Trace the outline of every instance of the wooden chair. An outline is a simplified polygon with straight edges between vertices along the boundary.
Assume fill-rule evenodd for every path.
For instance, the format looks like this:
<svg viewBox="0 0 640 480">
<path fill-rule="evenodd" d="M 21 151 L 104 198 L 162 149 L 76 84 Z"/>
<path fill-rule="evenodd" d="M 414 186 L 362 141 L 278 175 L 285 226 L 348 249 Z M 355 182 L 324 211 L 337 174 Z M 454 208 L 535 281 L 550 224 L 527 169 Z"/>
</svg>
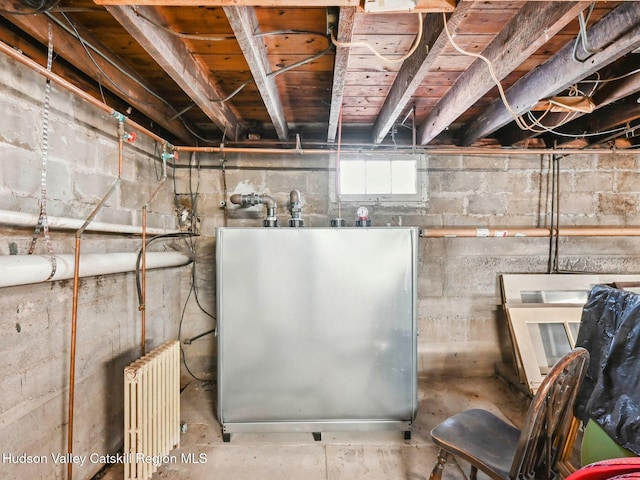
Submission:
<svg viewBox="0 0 640 480">
<path fill-rule="evenodd" d="M 437 461 L 429 480 L 440 480 L 449 453 L 471 463 L 471 480 L 475 480 L 478 469 L 494 480 L 551 479 L 557 475 L 556 466 L 573 417 L 573 405 L 588 363 L 589 355 L 586 349 L 578 347 L 561 358 L 550 370 L 530 404 L 522 431 L 507 423 L 488 411 L 477 409 L 469 410 L 451 417 L 433 429 L 431 435 L 434 442 L 440 448 Z"/>
</svg>

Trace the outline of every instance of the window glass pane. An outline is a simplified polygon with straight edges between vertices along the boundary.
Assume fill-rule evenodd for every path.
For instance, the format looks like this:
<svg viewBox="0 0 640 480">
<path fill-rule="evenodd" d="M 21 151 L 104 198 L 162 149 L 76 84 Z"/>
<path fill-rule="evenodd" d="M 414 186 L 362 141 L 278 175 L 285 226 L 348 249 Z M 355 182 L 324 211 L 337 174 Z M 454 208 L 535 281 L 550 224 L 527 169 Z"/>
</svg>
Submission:
<svg viewBox="0 0 640 480">
<path fill-rule="evenodd" d="M 551 367 L 563 356 L 571 350 L 571 348 L 563 323 L 529 323 L 527 326 L 531 337 L 541 374 L 546 374 Z"/>
<path fill-rule="evenodd" d="M 402 161 L 396 160 L 391 162 L 391 192 L 394 194 L 413 194 L 417 193 L 417 170 L 415 161 Z"/>
<path fill-rule="evenodd" d="M 366 188 L 365 161 L 361 160 L 356 160 L 350 161 L 341 162 L 340 167 L 340 189 L 342 194 L 365 194 Z"/>
<path fill-rule="evenodd" d="M 584 304 L 587 300 L 589 292 L 585 290 L 552 290 L 536 291 L 523 290 L 521 293 L 521 301 L 524 303 L 559 303 Z"/>
<path fill-rule="evenodd" d="M 387 194 L 391 193 L 390 170 L 390 161 L 368 161 L 366 164 L 366 193 L 371 194 Z"/>
</svg>

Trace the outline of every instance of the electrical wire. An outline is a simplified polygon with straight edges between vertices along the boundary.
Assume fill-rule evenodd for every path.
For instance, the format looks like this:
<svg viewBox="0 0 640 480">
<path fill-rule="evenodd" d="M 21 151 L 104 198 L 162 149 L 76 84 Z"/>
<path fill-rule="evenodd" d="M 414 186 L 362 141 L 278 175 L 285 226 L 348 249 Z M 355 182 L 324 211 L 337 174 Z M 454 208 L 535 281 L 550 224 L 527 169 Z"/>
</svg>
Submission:
<svg viewBox="0 0 640 480">
<path fill-rule="evenodd" d="M 336 39 L 332 30 L 331 32 L 331 43 L 337 47 L 358 47 L 356 46 L 364 47 L 371 51 L 376 57 L 386 62 L 393 63 L 399 63 L 404 61 L 414 53 L 418 47 L 421 41 L 423 33 L 423 28 L 422 13 L 418 13 L 418 19 L 419 23 L 418 28 L 418 32 L 410 49 L 405 54 L 400 57 L 394 57 L 392 58 L 386 57 L 381 54 L 372 46 L 367 42 L 343 42 Z M 445 26 L 446 24 L 446 16 L 445 18 Z"/>
<path fill-rule="evenodd" d="M 96 47 L 82 37 L 77 29 L 76 25 L 71 21 L 65 13 L 62 13 L 63 18 L 67 21 L 72 30 L 63 23 L 58 20 L 54 15 L 47 14 L 48 17 L 67 32 L 76 38 L 80 43 L 88 57 L 93 64 L 102 76 L 106 79 L 126 98 L 140 104 L 148 106 L 154 106 L 155 104 L 141 100 L 133 96 L 126 90 L 119 86 L 101 67 L 89 51 L 89 48 L 130 80 L 136 83 L 152 96 L 161 102 L 177 114 L 177 110 L 161 96 L 110 59 Z"/>
<path fill-rule="evenodd" d="M 31 15 L 48 12 L 54 9 L 60 2 L 60 0 L 55 0 L 51 3 L 50 0 L 41 0 L 37 6 L 35 4 L 36 2 L 29 0 L 22 0 L 22 3 L 26 3 L 32 10 L 31 11 L 25 10 L 12 10 L 0 9 L 0 14 L 15 15 Z M 50 3 L 50 5 L 46 4 Z"/>
<path fill-rule="evenodd" d="M 196 376 L 191 370 L 188 365 L 185 352 L 183 346 L 181 339 L 181 333 L 184 319 L 187 306 L 190 298 L 193 291 L 193 284 L 190 289 L 186 299 L 183 307 L 179 324 L 178 334 L 178 338 L 183 364 L 188 373 L 196 380 L 202 382 L 208 382 L 209 380 L 202 379 Z"/>
<path fill-rule="evenodd" d="M 222 41 L 235 40 L 235 35 L 213 35 L 193 34 L 178 32 L 159 23 L 149 18 L 138 10 L 136 6 L 133 6 L 134 13 L 152 25 L 168 33 L 173 36 L 184 39 L 200 41 Z M 280 35 L 315 35 L 327 38 L 325 33 L 303 30 L 276 30 L 278 31 L 257 32 L 252 35 L 255 37 L 271 36 Z"/>
<path fill-rule="evenodd" d="M 543 133 L 535 129 L 534 125 L 543 129 L 544 131 L 563 136 L 567 136 L 575 138 L 580 138 L 585 135 L 574 135 L 557 132 L 552 128 L 542 125 L 539 120 L 534 118 L 529 110 L 527 113 L 529 120 L 533 121 L 533 125 L 527 125 L 522 116 L 517 114 L 512 108 L 507 98 L 503 87 L 494 69 L 492 62 L 483 55 L 467 51 L 458 46 L 452 37 L 448 28 L 446 15 L 443 11 L 444 28 L 447 38 L 455 50 L 462 54 L 477 58 L 485 62 L 489 70 L 490 75 L 497 87 L 502 101 L 505 107 L 513 118 L 516 124 L 521 130 L 530 131 L 534 133 Z M 571 110 L 577 113 L 584 113 L 586 112 L 554 100 L 548 99 L 549 106 L 543 117 L 549 111 L 552 104 Z M 569 92 L 577 90 L 577 86 L 571 86 Z M 603 82 L 603 80 L 598 79 L 597 82 Z M 593 135 L 599 135 L 599 133 Z"/>
<path fill-rule="evenodd" d="M 458 46 L 454 40 L 448 28 L 446 13 L 443 13 L 444 30 L 449 41 L 455 50 L 462 54 L 480 59 L 487 65 L 490 75 L 497 87 L 502 101 L 505 107 L 512 116 L 517 126 L 523 130 L 530 130 L 530 128 L 524 123 L 519 115 L 515 113 L 508 101 L 503 87 L 500 80 L 495 72 L 492 62 L 483 55 L 467 51 Z"/>
<path fill-rule="evenodd" d="M 579 84 L 580 83 L 604 83 L 613 82 L 627 77 L 635 74 L 640 73 L 640 68 L 639 68 L 632 71 L 622 75 L 615 77 L 605 79 L 589 80 L 580 80 Z"/>
</svg>

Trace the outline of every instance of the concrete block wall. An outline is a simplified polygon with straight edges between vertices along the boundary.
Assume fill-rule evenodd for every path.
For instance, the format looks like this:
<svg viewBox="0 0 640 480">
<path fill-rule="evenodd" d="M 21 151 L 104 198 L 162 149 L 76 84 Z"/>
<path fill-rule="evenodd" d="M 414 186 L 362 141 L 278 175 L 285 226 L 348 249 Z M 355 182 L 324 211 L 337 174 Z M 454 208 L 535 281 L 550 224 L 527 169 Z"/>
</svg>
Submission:
<svg viewBox="0 0 640 480">
<path fill-rule="evenodd" d="M 0 296 L 0 455 L 46 456 L 47 463 L 15 463 L 9 458 L 0 458 L 0 479 L 66 479 L 66 465 L 54 462 L 52 455 L 67 453 L 67 420 L 72 299 L 72 279 L 53 282 L 1 288 Z M 123 444 L 123 368 L 141 355 L 140 319 L 134 273 L 115 274 L 80 279 L 78 314 L 74 435 L 74 453 L 82 455 L 115 453 Z M 113 185 L 117 175 L 117 122 L 108 114 L 88 105 L 69 93 L 53 86 L 51 94 L 47 180 L 47 214 L 84 220 Z M 0 167 L 0 210 L 39 214 L 45 78 L 0 55 Z M 125 144 L 122 183 L 97 216 L 97 221 L 130 225 L 141 225 L 141 208 L 157 185 L 159 168 L 153 143 L 139 134 L 136 144 Z M 179 319 L 184 301 L 181 285 L 189 275 L 190 267 L 149 270 L 147 278 L 147 351 L 167 340 L 177 337 Z M 82 253 L 137 252 L 142 244 L 138 236 L 86 232 L 82 242 Z M 170 178 L 149 208 L 149 227 L 177 228 L 173 202 L 172 182 Z M 28 252 L 35 225 L 27 228 L 0 225 L 0 255 L 24 255 Z M 74 253 L 75 232 L 51 231 L 53 252 L 60 254 Z M 87 460 L 74 468 L 74 479 L 92 478 L 103 465 Z M 180 242 L 158 242 L 150 250 L 166 248 L 184 249 Z M 35 253 L 47 254 L 46 244 L 42 232 Z"/>
<path fill-rule="evenodd" d="M 495 362 L 511 360 L 510 341 L 500 305 L 499 275 L 505 273 L 547 273 L 549 257 L 549 238 L 421 238 L 419 243 L 418 302 L 419 330 L 419 371 L 422 376 L 486 376 L 492 374 Z M 374 203 L 368 205 L 374 225 L 409 225 L 423 228 L 466 227 L 480 228 L 543 227 L 551 224 L 551 159 L 548 155 L 504 156 L 430 155 L 421 174 L 427 176 L 428 198 L 427 203 L 386 206 Z M 639 183 L 635 182 L 640 160 L 638 155 L 621 153 L 599 155 L 573 155 L 560 159 L 560 226 L 640 226 Z M 327 226 L 330 218 L 337 215 L 337 205 L 331 198 L 334 169 L 330 156 L 292 156 L 226 155 L 225 172 L 228 194 L 257 192 L 270 194 L 277 199 L 280 224 L 286 226 L 289 191 L 294 188 L 301 190 L 306 225 L 313 227 Z M 640 268 L 640 237 L 572 237 L 559 240 L 559 270 L 587 272 L 637 273 Z M 220 204 L 224 199 L 220 156 L 198 156 L 201 167 L 201 253 L 212 267 L 206 272 L 208 284 L 215 285 L 215 227 L 226 224 Z M 265 207 L 240 208 L 229 204 L 226 222 L 228 226 L 261 226 Z M 214 356 L 198 358 L 216 350 L 214 339 L 202 340 L 186 349 L 205 370 L 215 371 Z M 358 204 L 342 202 L 342 216 L 352 226 Z M 214 293 L 210 286 L 201 299 L 209 311 L 215 311 Z M 195 324 L 204 321 L 196 311 Z"/>
</svg>

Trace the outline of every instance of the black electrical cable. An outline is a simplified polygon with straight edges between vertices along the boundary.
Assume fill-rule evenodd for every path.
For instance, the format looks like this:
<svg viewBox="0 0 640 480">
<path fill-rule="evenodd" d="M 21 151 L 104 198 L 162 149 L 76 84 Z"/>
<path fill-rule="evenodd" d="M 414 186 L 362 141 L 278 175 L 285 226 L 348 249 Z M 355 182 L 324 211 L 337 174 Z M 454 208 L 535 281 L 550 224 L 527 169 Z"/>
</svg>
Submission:
<svg viewBox="0 0 640 480">
<path fill-rule="evenodd" d="M 208 382 L 209 380 L 202 379 L 198 377 L 193 373 L 189 367 L 186 359 L 186 355 L 182 344 L 181 335 L 182 327 L 184 319 L 187 306 L 190 298 L 193 291 L 193 285 L 192 283 L 188 294 L 183 307 L 179 324 L 178 335 L 178 340 L 180 344 L 181 355 L 185 368 L 190 375 L 196 380 L 203 382 Z"/>
<path fill-rule="evenodd" d="M 60 0 L 54 0 L 53 2 L 49 0 L 42 0 L 38 2 L 30 0 L 22 0 L 20 3 L 28 8 L 24 10 L 12 10 L 0 9 L 0 14 L 15 15 L 31 15 L 48 12 L 54 9 L 60 2 Z"/>
<path fill-rule="evenodd" d="M 184 344 L 189 344 L 193 343 L 193 341 L 197 340 L 212 333 L 216 333 L 216 328 L 214 328 L 206 331 L 188 339 L 184 339 Z"/>
<path fill-rule="evenodd" d="M 135 275 L 136 273 L 136 285 L 139 305 L 142 305 L 142 290 L 141 286 L 140 273 L 142 254 L 142 249 L 140 249 L 137 257 Z M 185 232 L 183 233 L 176 233 L 162 234 L 152 237 L 146 242 L 145 246 L 148 247 L 153 241 L 164 238 L 174 238 L 191 237 L 196 235 L 190 232 Z M 195 258 L 191 261 L 195 262 Z"/>
</svg>

